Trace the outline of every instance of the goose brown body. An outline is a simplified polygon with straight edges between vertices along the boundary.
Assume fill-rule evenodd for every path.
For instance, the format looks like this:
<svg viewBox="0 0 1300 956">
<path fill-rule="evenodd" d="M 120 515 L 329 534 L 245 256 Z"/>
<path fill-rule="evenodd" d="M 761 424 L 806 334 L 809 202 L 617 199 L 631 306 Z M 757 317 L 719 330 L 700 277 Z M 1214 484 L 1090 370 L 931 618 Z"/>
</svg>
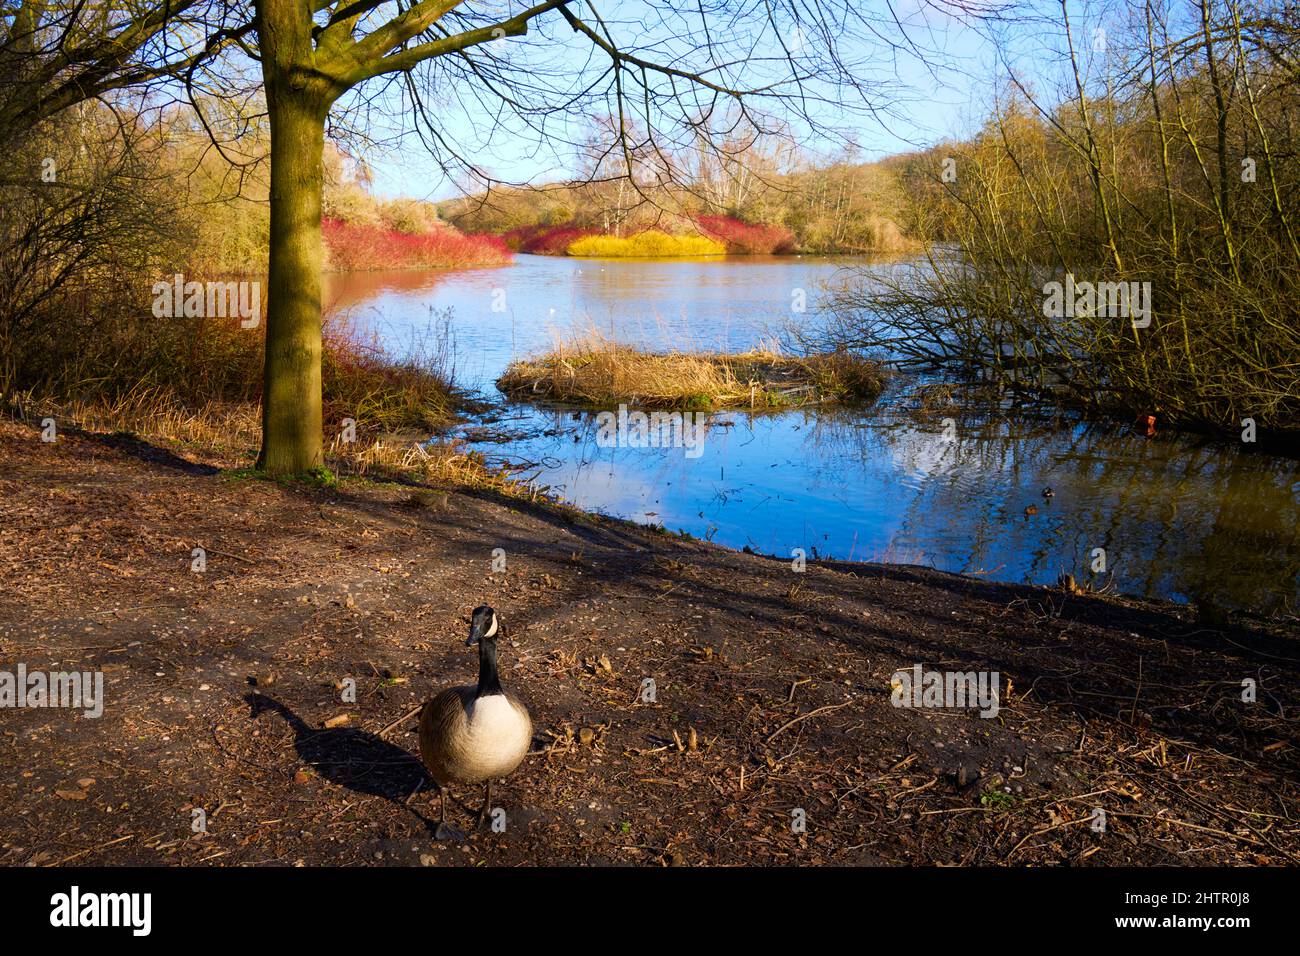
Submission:
<svg viewBox="0 0 1300 956">
<path fill-rule="evenodd" d="M 507 776 L 521 763 L 531 744 L 532 724 L 526 707 L 512 695 L 503 692 L 479 697 L 475 686 L 460 686 L 444 690 L 426 703 L 419 717 L 419 741 L 422 758 L 433 780 L 443 786 L 455 784 L 475 784 Z"/>
</svg>

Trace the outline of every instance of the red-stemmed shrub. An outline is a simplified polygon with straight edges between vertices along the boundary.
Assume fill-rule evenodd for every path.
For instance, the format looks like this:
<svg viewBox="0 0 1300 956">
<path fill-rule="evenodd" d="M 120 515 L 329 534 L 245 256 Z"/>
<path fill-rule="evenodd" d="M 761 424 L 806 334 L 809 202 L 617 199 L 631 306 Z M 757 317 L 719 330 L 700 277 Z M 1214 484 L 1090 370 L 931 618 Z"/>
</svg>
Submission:
<svg viewBox="0 0 1300 956">
<path fill-rule="evenodd" d="M 484 234 L 466 235 L 449 226 L 438 226 L 425 233 L 409 234 L 386 228 L 352 223 L 326 218 L 321 222 L 327 257 L 327 268 L 333 271 L 368 271 L 390 269 L 486 266 L 510 262 L 511 250 L 500 237 Z"/>
<path fill-rule="evenodd" d="M 697 218 L 698 226 L 705 235 L 724 243 L 731 254 L 784 254 L 793 252 L 796 247 L 795 237 L 787 228 L 775 225 L 746 223 L 732 217 L 723 215 L 703 215 Z"/>
<path fill-rule="evenodd" d="M 569 222 L 556 226 L 535 225 L 520 227 L 501 234 L 501 238 L 511 250 L 529 254 L 562 256 L 566 254 L 567 247 L 573 242 L 587 236 L 599 234 L 600 230 L 592 228 L 576 226 Z"/>
</svg>

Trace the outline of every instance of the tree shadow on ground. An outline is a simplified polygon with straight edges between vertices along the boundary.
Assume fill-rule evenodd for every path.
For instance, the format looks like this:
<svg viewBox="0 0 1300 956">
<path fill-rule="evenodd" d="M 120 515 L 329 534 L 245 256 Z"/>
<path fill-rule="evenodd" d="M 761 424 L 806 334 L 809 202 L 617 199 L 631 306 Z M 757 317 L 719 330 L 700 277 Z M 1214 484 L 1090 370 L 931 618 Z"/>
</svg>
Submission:
<svg viewBox="0 0 1300 956">
<path fill-rule="evenodd" d="M 168 450 L 153 444 L 132 434 L 119 432 L 108 434 L 103 434 L 85 431 L 78 429 L 78 433 L 87 440 L 118 451 L 123 454 L 149 464 L 154 464 L 183 472 L 191 476 L 211 476 L 219 473 L 221 469 L 211 465 L 194 462 L 179 456 Z"/>
</svg>

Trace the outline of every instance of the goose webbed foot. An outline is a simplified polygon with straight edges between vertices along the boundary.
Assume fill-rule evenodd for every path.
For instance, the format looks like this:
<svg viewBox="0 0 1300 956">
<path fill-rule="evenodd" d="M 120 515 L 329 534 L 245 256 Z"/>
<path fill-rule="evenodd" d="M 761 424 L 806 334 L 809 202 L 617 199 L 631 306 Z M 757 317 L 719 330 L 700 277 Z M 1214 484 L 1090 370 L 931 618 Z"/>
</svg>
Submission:
<svg viewBox="0 0 1300 956">
<path fill-rule="evenodd" d="M 442 842 L 460 842 L 464 840 L 464 834 L 460 831 L 441 820 L 438 824 L 434 834 L 435 841 Z"/>
<path fill-rule="evenodd" d="M 480 810 L 477 815 L 477 826 L 481 827 L 487 822 L 491 809 L 491 781 L 486 781 L 484 802 Z"/>
<path fill-rule="evenodd" d="M 440 813 L 437 826 L 434 835 L 435 840 L 441 842 L 458 842 L 464 840 L 464 835 L 446 822 L 446 788 L 439 786 Z"/>
</svg>

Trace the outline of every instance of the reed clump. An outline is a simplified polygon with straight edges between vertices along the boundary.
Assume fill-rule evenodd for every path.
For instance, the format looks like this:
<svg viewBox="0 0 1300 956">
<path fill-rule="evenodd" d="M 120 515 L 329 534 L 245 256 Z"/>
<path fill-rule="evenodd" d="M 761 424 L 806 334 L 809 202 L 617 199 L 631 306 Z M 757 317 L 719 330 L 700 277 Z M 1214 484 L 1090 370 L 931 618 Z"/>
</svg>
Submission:
<svg viewBox="0 0 1300 956">
<path fill-rule="evenodd" d="M 785 355 L 772 345 L 741 354 L 673 352 L 656 353 L 617 343 L 592 333 L 559 343 L 545 355 L 511 364 L 497 381 L 498 389 L 513 398 L 599 407 L 620 403 L 653 408 L 704 409 L 741 408 L 784 408 L 810 405 L 873 401 L 883 390 L 886 378 L 880 364 L 844 350 L 804 355 Z"/>
</svg>

